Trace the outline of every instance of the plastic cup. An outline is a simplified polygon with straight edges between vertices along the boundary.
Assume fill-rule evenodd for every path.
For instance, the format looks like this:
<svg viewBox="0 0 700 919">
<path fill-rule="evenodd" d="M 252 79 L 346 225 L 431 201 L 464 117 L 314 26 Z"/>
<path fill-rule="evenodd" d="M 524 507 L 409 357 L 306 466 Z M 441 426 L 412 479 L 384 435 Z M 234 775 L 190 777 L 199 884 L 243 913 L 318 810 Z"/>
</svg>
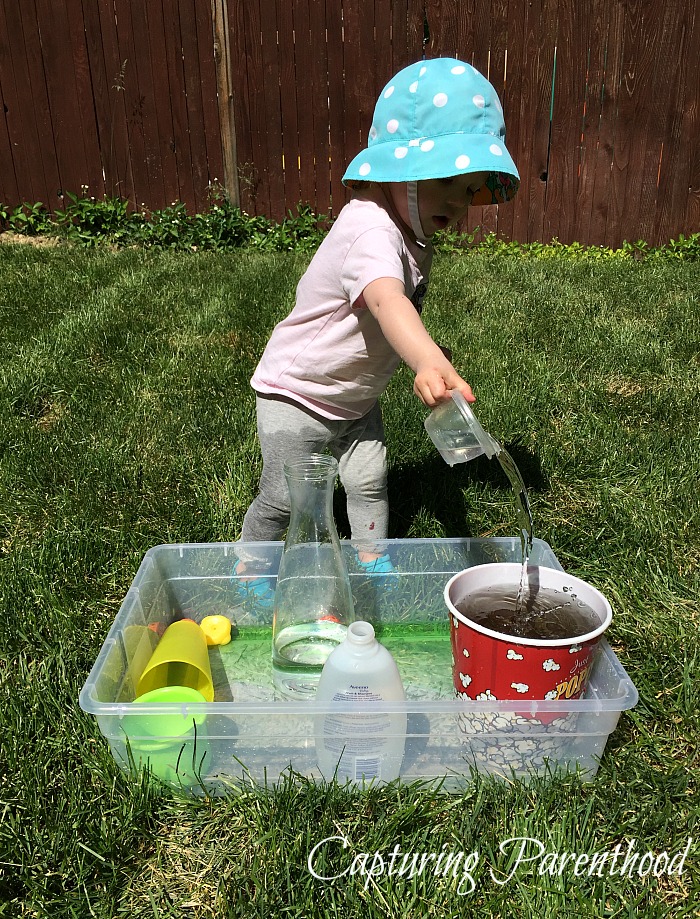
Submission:
<svg viewBox="0 0 700 919">
<path fill-rule="evenodd" d="M 123 729 L 129 741 L 130 750 L 135 764 L 143 764 L 164 781 L 173 782 L 193 779 L 190 774 L 192 761 L 201 762 L 206 754 L 203 726 L 207 715 L 202 712 L 192 713 L 185 708 L 189 704 L 201 704 L 207 702 L 201 692 L 186 686 L 165 686 L 151 691 L 135 699 L 134 706 L 157 706 L 155 711 L 127 715 L 123 720 Z"/>
<path fill-rule="evenodd" d="M 599 621 L 599 625 L 584 635 L 559 639 L 539 639 L 515 637 L 489 629 L 465 616 L 456 606 L 471 595 L 489 588 L 507 588 L 514 598 L 517 594 L 522 568 L 520 564 L 495 563 L 471 567 L 453 576 L 445 586 L 444 597 L 450 614 L 453 661 L 453 680 L 456 693 L 462 698 L 479 701 L 525 699 L 567 701 L 581 698 L 586 690 L 598 643 L 611 622 L 612 612 L 607 599 L 596 589 L 584 581 L 556 569 L 532 566 L 528 568 L 528 591 L 554 590 L 571 602 L 580 601 L 593 610 Z M 545 721 L 558 716 L 541 712 L 538 720 Z"/>
<path fill-rule="evenodd" d="M 469 461 L 483 454 L 491 458 L 501 450 L 500 445 L 481 426 L 466 400 L 459 391 L 455 390 L 451 392 L 451 399 L 437 406 L 425 420 L 424 426 L 434 444 L 443 458 L 450 466 Z"/>
<path fill-rule="evenodd" d="M 149 692 L 166 687 L 188 687 L 201 693 L 206 702 L 211 702 L 214 698 L 214 691 L 206 638 L 200 626 L 191 620 L 182 620 L 172 624 L 167 628 L 155 649 L 138 682 L 136 694 L 139 698 Z"/>
<path fill-rule="evenodd" d="M 193 723 L 199 726 L 204 723 L 206 717 L 204 713 L 187 713 L 182 706 L 189 703 L 203 703 L 207 701 L 202 693 L 187 686 L 166 686 L 148 692 L 136 698 L 133 704 L 142 705 L 169 704 L 173 709 L 154 712 L 127 716 L 126 734 L 147 735 L 154 737 L 179 737 L 193 730 Z"/>
</svg>

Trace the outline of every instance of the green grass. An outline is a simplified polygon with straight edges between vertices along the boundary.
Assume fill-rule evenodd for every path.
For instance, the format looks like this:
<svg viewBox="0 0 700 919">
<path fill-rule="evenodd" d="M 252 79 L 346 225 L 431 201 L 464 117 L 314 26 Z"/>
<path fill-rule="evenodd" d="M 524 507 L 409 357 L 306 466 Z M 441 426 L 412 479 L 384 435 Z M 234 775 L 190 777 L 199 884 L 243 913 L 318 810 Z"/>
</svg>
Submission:
<svg viewBox="0 0 700 919">
<path fill-rule="evenodd" d="M 437 339 L 453 349 L 456 363 L 476 391 L 479 420 L 512 453 L 528 485 L 537 535 L 551 544 L 567 571 L 588 579 L 608 595 L 616 612 L 609 639 L 641 694 L 637 708 L 623 715 L 592 785 L 573 776 L 501 785 L 478 777 L 462 797 L 418 787 L 386 787 L 359 796 L 292 776 L 275 791 L 250 786 L 224 799 L 184 799 L 144 777 L 128 778 L 115 765 L 94 721 L 77 708 L 80 689 L 144 552 L 158 543 L 229 540 L 237 536 L 260 470 L 249 378 L 273 324 L 289 310 L 307 256 L 253 252 L 185 254 L 129 249 L 118 252 L 1 245 L 0 276 L 0 916 L 43 917 L 398 916 L 616 917 L 695 916 L 698 902 L 698 641 L 700 581 L 700 264 L 669 260 L 534 258 L 470 253 L 438 258 L 424 318 Z M 411 373 L 401 369 L 383 400 L 389 447 L 393 538 L 515 534 L 513 496 L 497 464 L 479 461 L 451 470 L 438 458 L 421 425 L 426 412 L 411 393 Z M 500 843 L 515 835 L 539 839 L 550 851 L 594 854 L 634 840 L 641 851 L 680 853 L 694 836 L 682 876 L 540 875 L 532 862 L 501 886 L 510 869 Z M 348 850 L 327 851 L 326 874 L 344 870 L 358 853 L 478 851 L 474 891 L 459 895 L 458 878 L 349 876 L 326 884 L 309 873 L 306 860 L 315 843 L 335 834 L 348 838 Z"/>
</svg>

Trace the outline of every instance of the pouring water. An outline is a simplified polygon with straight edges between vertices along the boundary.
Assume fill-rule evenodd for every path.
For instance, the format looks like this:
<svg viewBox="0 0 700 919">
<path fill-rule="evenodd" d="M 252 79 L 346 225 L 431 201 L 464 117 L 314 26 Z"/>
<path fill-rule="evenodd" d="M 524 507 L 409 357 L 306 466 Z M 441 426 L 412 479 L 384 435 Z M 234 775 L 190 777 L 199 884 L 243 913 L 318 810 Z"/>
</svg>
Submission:
<svg viewBox="0 0 700 919">
<path fill-rule="evenodd" d="M 500 445 L 496 457 L 509 480 L 516 496 L 518 525 L 520 534 L 522 557 L 522 565 L 520 582 L 516 600 L 516 613 L 521 613 L 527 581 L 527 570 L 533 543 L 533 522 L 526 488 L 519 470 L 510 454 Z"/>
</svg>

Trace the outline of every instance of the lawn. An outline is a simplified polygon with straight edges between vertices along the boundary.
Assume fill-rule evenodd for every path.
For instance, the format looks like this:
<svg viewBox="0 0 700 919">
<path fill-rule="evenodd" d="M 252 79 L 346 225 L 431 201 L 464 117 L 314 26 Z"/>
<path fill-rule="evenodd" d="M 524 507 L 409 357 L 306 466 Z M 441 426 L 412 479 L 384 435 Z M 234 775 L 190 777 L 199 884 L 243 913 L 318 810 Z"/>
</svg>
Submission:
<svg viewBox="0 0 700 919">
<path fill-rule="evenodd" d="M 0 910 L 2 917 L 359 917 L 440 916 L 567 917 L 695 916 L 700 901 L 698 805 L 698 644 L 700 576 L 700 263 L 669 259 L 530 257 L 485 252 L 438 257 L 424 316 L 437 341 L 453 349 L 456 364 L 475 389 L 479 420 L 513 454 L 528 487 L 537 537 L 549 542 L 565 569 L 601 588 L 614 606 L 609 641 L 641 694 L 638 706 L 622 716 L 592 784 L 572 775 L 526 783 L 475 779 L 462 796 L 418 786 L 390 786 L 359 795 L 291 775 L 275 790 L 248 785 L 224 798 L 187 798 L 142 775 L 130 778 L 116 767 L 93 719 L 79 711 L 77 696 L 145 551 L 160 543 L 225 541 L 236 538 L 260 471 L 250 376 L 273 324 L 287 312 L 308 255 L 249 251 L 187 254 L 133 248 L 119 251 L 0 244 Z M 497 464 L 481 461 L 451 469 L 441 461 L 422 428 L 426 411 L 411 392 L 411 374 L 402 367 L 383 399 L 390 457 L 391 537 L 504 536 L 517 532 L 513 495 Z M 681 873 L 585 873 L 543 858 L 516 865 L 514 836 L 553 853 L 651 852 L 685 859 Z M 387 859 L 398 844 L 402 853 L 477 852 L 479 862 L 460 876 L 388 876 L 372 853 Z M 346 838 L 316 872 L 336 874 L 361 852 L 376 869 L 323 882 L 307 869 L 314 845 L 333 835 Z"/>
</svg>

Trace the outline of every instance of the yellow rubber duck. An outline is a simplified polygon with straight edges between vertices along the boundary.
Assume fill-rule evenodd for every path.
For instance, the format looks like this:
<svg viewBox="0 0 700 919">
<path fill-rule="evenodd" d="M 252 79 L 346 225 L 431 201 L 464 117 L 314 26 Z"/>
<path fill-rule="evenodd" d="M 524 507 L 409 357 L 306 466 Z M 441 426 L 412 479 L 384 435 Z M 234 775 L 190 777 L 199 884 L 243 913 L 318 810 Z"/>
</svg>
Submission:
<svg viewBox="0 0 700 919">
<path fill-rule="evenodd" d="M 231 623 L 229 619 L 222 615 L 213 615 L 202 618 L 200 626 L 205 635 L 206 641 L 208 646 L 225 645 L 231 641 Z"/>
</svg>

